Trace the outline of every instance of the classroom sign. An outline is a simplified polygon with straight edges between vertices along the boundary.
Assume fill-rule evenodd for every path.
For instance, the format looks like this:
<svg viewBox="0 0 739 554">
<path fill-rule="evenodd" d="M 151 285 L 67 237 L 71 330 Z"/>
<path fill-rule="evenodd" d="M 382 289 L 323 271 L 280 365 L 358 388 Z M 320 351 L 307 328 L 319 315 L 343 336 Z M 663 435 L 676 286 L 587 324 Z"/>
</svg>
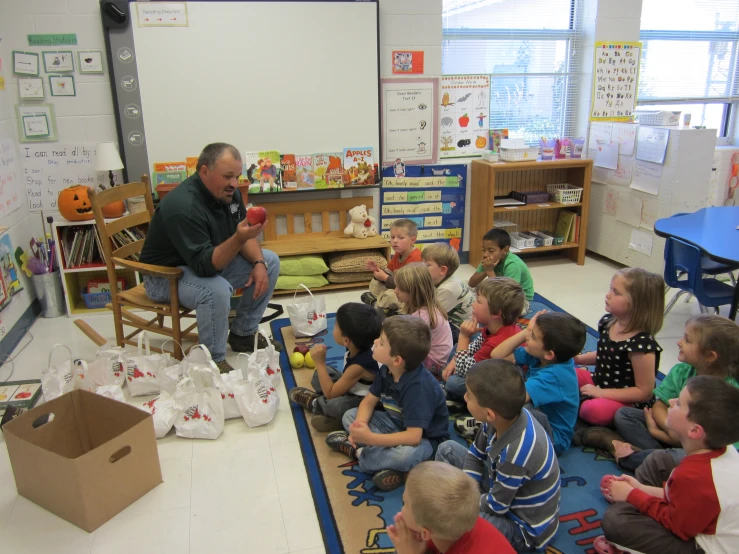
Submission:
<svg viewBox="0 0 739 554">
<path fill-rule="evenodd" d="M 600 121 L 630 121 L 636 104 L 639 70 L 641 46 L 640 42 L 616 43 L 597 42 L 595 50 L 591 120 Z"/>
<path fill-rule="evenodd" d="M 439 134 L 439 159 L 482 156 L 488 149 L 489 143 L 490 83 L 490 75 L 452 75 L 442 77 L 440 83 L 440 103 L 438 116 Z"/>
<path fill-rule="evenodd" d="M 407 166 L 404 177 L 396 177 L 392 167 L 383 169 L 383 175 L 380 199 L 380 231 L 384 238 L 389 239 L 389 228 L 396 219 L 406 218 L 415 222 L 418 228 L 417 246 L 422 249 L 425 245 L 437 242 L 446 242 L 459 251 L 462 245 L 464 221 L 467 166 L 463 164 L 447 165 Z"/>
</svg>

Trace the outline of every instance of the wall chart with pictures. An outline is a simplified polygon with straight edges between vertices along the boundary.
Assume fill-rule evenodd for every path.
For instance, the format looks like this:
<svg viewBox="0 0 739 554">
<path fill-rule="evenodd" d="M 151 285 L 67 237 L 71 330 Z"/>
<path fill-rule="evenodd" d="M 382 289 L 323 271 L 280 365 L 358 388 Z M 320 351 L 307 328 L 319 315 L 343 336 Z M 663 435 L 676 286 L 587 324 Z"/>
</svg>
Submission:
<svg viewBox="0 0 739 554">
<path fill-rule="evenodd" d="M 440 103 L 438 115 L 439 135 L 439 159 L 482 156 L 488 149 L 489 145 L 490 85 L 490 75 L 453 75 L 440 77 Z"/>
</svg>

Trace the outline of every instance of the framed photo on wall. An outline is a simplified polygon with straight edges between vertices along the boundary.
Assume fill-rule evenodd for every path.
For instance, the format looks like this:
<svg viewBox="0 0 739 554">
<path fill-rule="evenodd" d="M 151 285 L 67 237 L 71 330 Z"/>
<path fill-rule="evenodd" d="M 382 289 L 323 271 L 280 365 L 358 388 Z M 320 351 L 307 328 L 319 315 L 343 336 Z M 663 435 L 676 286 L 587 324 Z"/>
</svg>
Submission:
<svg viewBox="0 0 739 554">
<path fill-rule="evenodd" d="M 32 77 L 28 78 L 18 78 L 19 96 L 22 99 L 44 99 L 45 95 L 43 85 L 43 79 L 40 77 Z"/>
<path fill-rule="evenodd" d="M 102 51 L 96 50 L 98 51 L 78 51 L 78 66 L 80 74 L 100 74 L 104 72 L 103 67 L 103 56 Z"/>
<path fill-rule="evenodd" d="M 52 104 L 18 104 L 16 107 L 16 117 L 20 142 L 31 142 L 54 141 L 58 140 L 54 107 Z"/>
<path fill-rule="evenodd" d="M 39 54 L 32 52 L 14 51 L 12 52 L 13 62 L 13 72 L 18 75 L 24 75 L 39 76 Z"/>
<path fill-rule="evenodd" d="M 51 95 L 54 96 L 76 96 L 75 84 L 74 77 L 70 75 L 50 75 L 49 80 Z"/>
<path fill-rule="evenodd" d="M 49 73 L 70 72 L 74 71 L 73 51 L 43 51 L 42 53 L 45 72 Z"/>
</svg>

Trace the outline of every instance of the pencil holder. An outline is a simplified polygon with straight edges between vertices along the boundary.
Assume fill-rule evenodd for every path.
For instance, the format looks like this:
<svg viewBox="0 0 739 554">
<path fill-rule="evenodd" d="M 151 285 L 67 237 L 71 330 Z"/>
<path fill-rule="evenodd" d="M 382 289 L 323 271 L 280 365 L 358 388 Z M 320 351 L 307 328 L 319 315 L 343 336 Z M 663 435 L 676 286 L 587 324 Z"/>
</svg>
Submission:
<svg viewBox="0 0 739 554">
<path fill-rule="evenodd" d="M 548 139 L 542 138 L 540 142 L 541 152 L 541 160 L 550 160 L 554 158 L 556 143 L 556 139 Z"/>
</svg>

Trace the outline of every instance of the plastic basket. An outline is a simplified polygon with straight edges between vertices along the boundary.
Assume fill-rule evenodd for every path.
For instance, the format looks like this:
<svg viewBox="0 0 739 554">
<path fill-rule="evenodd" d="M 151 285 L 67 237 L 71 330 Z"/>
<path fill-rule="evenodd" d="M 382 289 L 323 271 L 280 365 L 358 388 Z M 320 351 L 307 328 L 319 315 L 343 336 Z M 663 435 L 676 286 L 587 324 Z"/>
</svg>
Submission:
<svg viewBox="0 0 739 554">
<path fill-rule="evenodd" d="M 507 149 L 501 148 L 500 154 L 500 158 L 502 161 L 509 162 L 536 161 L 538 154 L 538 146 L 533 148 L 513 149 Z"/>
<path fill-rule="evenodd" d="M 533 231 L 529 233 L 533 235 L 534 235 L 541 239 L 542 241 L 542 245 L 540 246 L 551 246 L 553 243 L 554 237 L 550 236 L 543 232 L 539 231 Z"/>
<path fill-rule="evenodd" d="M 554 201 L 564 204 L 575 204 L 581 202 L 581 199 L 583 188 L 578 187 L 568 184 L 551 184 L 547 186 L 547 191 Z"/>
<path fill-rule="evenodd" d="M 535 242 L 534 237 L 517 232 L 512 232 L 514 233 L 510 233 L 511 243 L 513 247 L 519 249 L 532 248 L 535 246 Z"/>
<path fill-rule="evenodd" d="M 104 292 L 102 293 L 81 293 L 81 296 L 85 304 L 88 309 L 94 309 L 105 308 L 106 304 L 111 303 L 111 294 L 108 292 Z"/>
</svg>

